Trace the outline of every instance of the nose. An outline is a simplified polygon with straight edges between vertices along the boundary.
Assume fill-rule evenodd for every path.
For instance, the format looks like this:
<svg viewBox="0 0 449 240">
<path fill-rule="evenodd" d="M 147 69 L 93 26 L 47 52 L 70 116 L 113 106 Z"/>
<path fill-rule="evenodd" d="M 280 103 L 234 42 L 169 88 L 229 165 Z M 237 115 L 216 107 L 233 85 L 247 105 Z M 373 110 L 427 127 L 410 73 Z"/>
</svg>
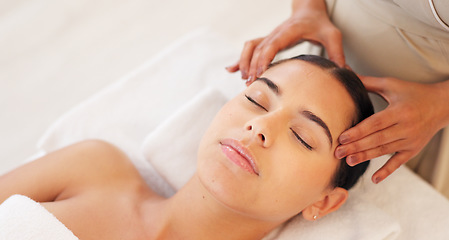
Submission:
<svg viewBox="0 0 449 240">
<path fill-rule="evenodd" d="M 277 129 L 280 123 L 273 118 L 274 117 L 265 116 L 263 117 L 256 118 L 248 121 L 245 126 L 245 130 L 248 134 L 250 139 L 260 145 L 264 147 L 269 147 L 274 142 Z"/>
<path fill-rule="evenodd" d="M 253 128 L 253 125 L 248 125 L 246 126 L 246 130 L 249 130 L 247 131 L 253 132 L 253 137 L 255 134 L 256 140 L 257 140 L 262 144 L 264 144 L 266 140 L 264 133 L 263 133 L 259 131 L 258 130 L 256 134 L 256 132 Z"/>
</svg>

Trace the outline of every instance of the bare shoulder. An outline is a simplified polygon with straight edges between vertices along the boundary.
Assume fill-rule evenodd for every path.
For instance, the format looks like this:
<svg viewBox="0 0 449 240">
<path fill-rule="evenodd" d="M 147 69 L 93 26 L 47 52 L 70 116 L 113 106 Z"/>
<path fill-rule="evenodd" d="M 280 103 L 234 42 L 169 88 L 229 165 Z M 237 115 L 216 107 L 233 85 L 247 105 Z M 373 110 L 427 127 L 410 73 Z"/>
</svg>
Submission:
<svg viewBox="0 0 449 240">
<path fill-rule="evenodd" d="M 69 164 L 77 167 L 75 168 L 82 168 L 82 174 L 91 181 L 94 178 L 115 177 L 120 178 L 133 176 L 138 173 L 136 169 L 126 154 L 117 147 L 107 142 L 100 140 L 87 140 L 71 146 L 72 157 L 68 158 Z"/>
<path fill-rule="evenodd" d="M 135 167 L 127 155 L 117 147 L 107 142 L 100 140 L 87 140 L 71 146 L 72 149 L 70 149 L 71 155 L 67 160 L 66 165 L 72 167 L 71 176 L 70 183 L 67 184 L 70 188 L 72 183 L 75 187 L 75 189 L 86 187 L 92 188 L 112 186 L 115 188 L 128 184 L 139 185 L 145 185 L 144 181 Z"/>
<path fill-rule="evenodd" d="M 141 224 L 136 222 L 140 213 L 140 204 L 148 198 L 160 199 L 160 196 L 153 192 L 147 185 L 128 157 L 117 147 L 109 143 L 98 140 L 89 140 L 72 145 L 63 151 L 69 151 L 63 163 L 73 169 L 68 171 L 69 179 L 64 190 L 52 201 L 41 204 L 71 230 L 77 236 L 81 239 L 134 239 L 129 236 L 145 232 Z"/>
</svg>

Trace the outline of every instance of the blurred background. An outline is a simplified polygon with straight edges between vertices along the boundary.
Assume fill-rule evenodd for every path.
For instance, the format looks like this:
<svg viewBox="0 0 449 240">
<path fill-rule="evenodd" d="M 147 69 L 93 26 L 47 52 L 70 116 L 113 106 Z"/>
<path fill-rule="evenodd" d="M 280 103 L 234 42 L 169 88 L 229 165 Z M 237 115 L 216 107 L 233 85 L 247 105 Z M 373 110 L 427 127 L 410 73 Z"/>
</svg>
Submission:
<svg viewBox="0 0 449 240">
<path fill-rule="evenodd" d="M 244 0 L 193 0 L 189 1 L 173 0 L 129 0 L 125 1 L 109 0 L 18 0 L 12 1 L 0 0 L 0 174 L 15 167 L 37 152 L 36 144 L 47 128 L 63 114 L 79 103 L 134 69 L 180 37 L 200 27 L 211 27 L 238 40 L 239 44 L 235 49 L 242 49 L 244 41 L 267 34 L 276 26 L 290 15 L 290 1 Z M 259 18 L 272 24 L 257 24 Z"/>
</svg>

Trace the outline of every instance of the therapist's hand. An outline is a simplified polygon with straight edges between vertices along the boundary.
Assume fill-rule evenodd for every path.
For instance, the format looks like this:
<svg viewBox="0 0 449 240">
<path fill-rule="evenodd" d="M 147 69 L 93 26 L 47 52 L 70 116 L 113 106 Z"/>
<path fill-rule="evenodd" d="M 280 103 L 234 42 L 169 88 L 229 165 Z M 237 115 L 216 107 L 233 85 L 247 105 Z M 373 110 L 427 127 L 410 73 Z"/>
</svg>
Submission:
<svg viewBox="0 0 449 240">
<path fill-rule="evenodd" d="M 254 39 L 246 42 L 243 49 L 239 60 L 237 63 L 226 68 L 230 72 L 235 72 L 240 70 L 243 79 L 249 79 L 248 83 L 261 75 L 267 68 L 278 52 L 284 49 L 295 45 L 302 41 L 307 40 L 324 46 L 330 58 L 340 66 L 344 66 L 345 62 L 342 44 L 342 38 L 341 33 L 331 22 L 327 14 L 326 6 L 323 0 L 314 0 L 312 1 L 294 1 L 292 16 L 280 25 L 266 37 Z"/>
<path fill-rule="evenodd" d="M 379 169 L 372 177 L 374 184 L 382 181 L 399 167 L 417 154 L 439 130 L 448 124 L 449 115 L 448 102 L 449 81 L 432 84 L 423 84 L 408 82 L 393 78 L 360 77 L 367 90 L 378 94 L 384 98 L 389 104 L 387 108 L 371 116 L 352 128 L 342 133 L 339 138 L 341 145 L 336 149 L 335 154 L 338 159 L 347 156 L 346 162 L 352 166 L 367 160 L 387 154 L 394 153 L 384 166 Z"/>
</svg>

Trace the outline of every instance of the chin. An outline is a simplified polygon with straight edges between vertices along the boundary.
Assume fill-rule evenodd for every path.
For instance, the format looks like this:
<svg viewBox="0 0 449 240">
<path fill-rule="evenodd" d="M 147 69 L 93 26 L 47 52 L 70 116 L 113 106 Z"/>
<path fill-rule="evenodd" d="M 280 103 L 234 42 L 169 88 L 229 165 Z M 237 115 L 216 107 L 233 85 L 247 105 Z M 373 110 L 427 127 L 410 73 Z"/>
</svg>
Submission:
<svg viewBox="0 0 449 240">
<path fill-rule="evenodd" d="M 298 213 L 288 213 L 283 211 L 284 206 L 275 206 L 274 199 L 269 199 L 276 194 L 271 192 L 270 196 L 264 196 L 263 186 L 251 177 L 248 178 L 249 173 L 241 171 L 245 174 L 236 174 L 234 170 L 223 164 L 218 161 L 212 162 L 205 161 L 201 164 L 199 164 L 197 173 L 199 180 L 210 196 L 223 206 L 228 209 L 243 216 L 264 221 L 275 222 L 282 223 Z"/>
</svg>

